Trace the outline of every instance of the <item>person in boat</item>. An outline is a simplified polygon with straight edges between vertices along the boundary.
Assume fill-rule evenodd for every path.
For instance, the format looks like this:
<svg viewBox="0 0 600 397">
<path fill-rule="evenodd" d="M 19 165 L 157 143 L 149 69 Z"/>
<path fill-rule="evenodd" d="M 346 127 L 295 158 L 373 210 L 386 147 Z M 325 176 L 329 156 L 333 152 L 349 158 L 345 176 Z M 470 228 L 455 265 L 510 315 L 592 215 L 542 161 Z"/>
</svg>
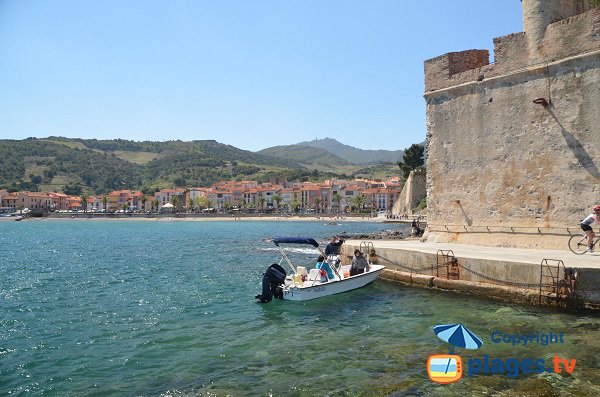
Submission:
<svg viewBox="0 0 600 397">
<path fill-rule="evenodd" d="M 325 254 L 328 258 L 331 255 L 339 255 L 340 248 L 344 241 L 336 236 L 331 236 L 330 241 L 326 246 L 325 250 Z"/>
<path fill-rule="evenodd" d="M 355 249 L 354 253 L 354 257 L 352 259 L 350 271 L 350 276 L 361 274 L 369 270 L 369 266 L 367 261 L 360 250 Z"/>
<path fill-rule="evenodd" d="M 330 265 L 325 261 L 325 257 L 321 255 L 318 258 L 318 259 L 317 263 L 315 267 L 321 271 L 321 282 L 328 282 L 326 281 L 331 280 L 335 277 L 332 269 Z"/>
</svg>

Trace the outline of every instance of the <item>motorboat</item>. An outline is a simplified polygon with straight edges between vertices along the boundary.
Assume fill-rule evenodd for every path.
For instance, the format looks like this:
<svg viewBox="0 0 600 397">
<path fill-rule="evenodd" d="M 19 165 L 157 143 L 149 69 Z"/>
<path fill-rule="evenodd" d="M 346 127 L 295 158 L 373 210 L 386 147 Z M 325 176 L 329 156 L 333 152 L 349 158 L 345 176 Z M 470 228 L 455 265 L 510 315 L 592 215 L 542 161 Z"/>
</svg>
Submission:
<svg viewBox="0 0 600 397">
<path fill-rule="evenodd" d="M 284 300 L 299 301 L 305 301 L 350 291 L 360 288 L 375 281 L 385 266 L 371 263 L 364 273 L 350 276 L 350 265 L 342 265 L 339 255 L 326 255 L 315 239 L 304 237 L 278 237 L 273 239 L 273 243 L 278 247 L 281 254 L 280 261 L 269 266 L 263 276 L 262 283 L 262 294 L 255 296 L 262 303 L 270 302 L 273 297 Z M 285 249 L 289 245 L 298 245 L 311 246 L 324 256 L 335 274 L 333 278 L 324 277 L 320 269 L 314 268 L 314 263 L 308 267 L 293 264 Z M 292 271 L 289 275 L 281 265 L 286 265 Z"/>
</svg>

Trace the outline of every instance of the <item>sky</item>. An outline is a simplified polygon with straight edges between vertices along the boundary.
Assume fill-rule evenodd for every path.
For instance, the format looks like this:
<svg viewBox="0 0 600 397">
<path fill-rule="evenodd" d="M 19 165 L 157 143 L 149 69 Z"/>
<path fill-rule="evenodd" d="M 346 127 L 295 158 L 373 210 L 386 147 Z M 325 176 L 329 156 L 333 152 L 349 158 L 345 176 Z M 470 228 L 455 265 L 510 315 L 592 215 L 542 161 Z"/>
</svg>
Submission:
<svg viewBox="0 0 600 397">
<path fill-rule="evenodd" d="M 112 0 L 92 1 L 70 0 L 0 0 L 0 139 L 57 136 L 77 138 L 148 140 L 154 141 L 211 139 L 250 151 L 328 137 L 361 149 L 401 150 L 426 139 L 423 61 L 451 52 L 472 49 L 489 49 L 493 54 L 493 38 L 522 31 L 521 1 L 516 0 L 494 1 L 468 0 L 441 1 L 369 0 Z"/>
</svg>

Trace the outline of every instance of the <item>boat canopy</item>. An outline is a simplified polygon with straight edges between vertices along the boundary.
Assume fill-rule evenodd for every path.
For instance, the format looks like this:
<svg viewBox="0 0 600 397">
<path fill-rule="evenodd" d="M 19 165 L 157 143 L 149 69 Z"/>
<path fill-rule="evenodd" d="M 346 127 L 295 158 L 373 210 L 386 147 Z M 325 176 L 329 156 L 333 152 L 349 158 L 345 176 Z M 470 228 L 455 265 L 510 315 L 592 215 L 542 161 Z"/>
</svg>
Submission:
<svg viewBox="0 0 600 397">
<path fill-rule="evenodd" d="M 277 237 L 273 239 L 274 244 L 278 246 L 283 243 L 284 244 L 300 244 L 311 245 L 314 247 L 318 247 L 319 245 L 314 239 L 307 237 Z"/>
</svg>

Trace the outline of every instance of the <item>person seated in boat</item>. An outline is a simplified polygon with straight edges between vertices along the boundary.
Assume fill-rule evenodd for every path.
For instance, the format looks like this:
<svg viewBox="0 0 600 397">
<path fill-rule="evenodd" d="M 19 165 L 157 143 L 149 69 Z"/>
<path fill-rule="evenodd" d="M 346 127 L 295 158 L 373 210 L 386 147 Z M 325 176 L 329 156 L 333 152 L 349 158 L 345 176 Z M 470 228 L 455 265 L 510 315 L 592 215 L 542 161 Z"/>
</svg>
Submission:
<svg viewBox="0 0 600 397">
<path fill-rule="evenodd" d="M 326 282 L 329 280 L 333 280 L 335 276 L 331 267 L 325 260 L 324 256 L 320 255 L 318 258 L 317 263 L 315 267 L 320 270 L 321 276 L 321 282 Z"/>
<path fill-rule="evenodd" d="M 325 250 L 325 254 L 328 258 L 331 255 L 339 255 L 340 248 L 344 241 L 336 236 L 331 236 L 330 241 L 326 246 Z"/>
<path fill-rule="evenodd" d="M 359 249 L 355 249 L 354 253 L 354 257 L 352 259 L 350 271 L 350 276 L 361 274 L 369 270 L 369 265 L 366 259 L 362 253 Z"/>
</svg>

